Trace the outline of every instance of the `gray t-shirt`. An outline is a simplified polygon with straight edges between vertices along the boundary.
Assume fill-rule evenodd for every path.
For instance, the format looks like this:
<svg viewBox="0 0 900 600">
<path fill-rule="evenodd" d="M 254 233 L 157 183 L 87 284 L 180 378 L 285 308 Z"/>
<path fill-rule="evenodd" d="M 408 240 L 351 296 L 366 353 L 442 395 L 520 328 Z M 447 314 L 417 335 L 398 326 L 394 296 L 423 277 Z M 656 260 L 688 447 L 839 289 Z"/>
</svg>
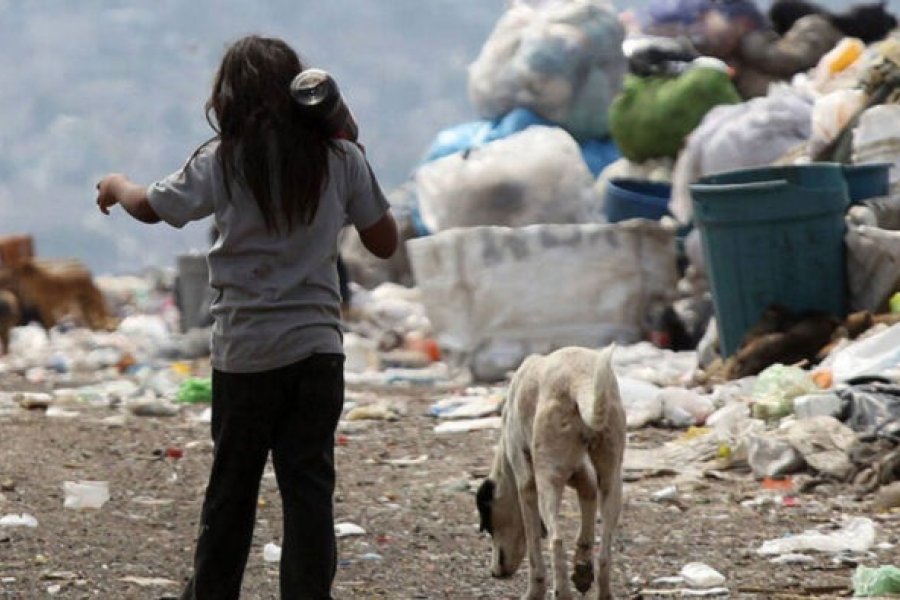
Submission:
<svg viewBox="0 0 900 600">
<path fill-rule="evenodd" d="M 290 234 L 270 234 L 249 189 L 237 180 L 230 183 L 231 197 L 226 194 L 216 141 L 203 148 L 180 170 L 148 187 L 148 201 L 162 220 L 179 229 L 187 223 L 213 215 L 220 235 L 208 253 L 210 284 L 216 293 L 210 309 L 214 318 L 211 363 L 217 370 L 228 372 L 257 372 L 285 366 L 316 353 L 343 353 L 340 325 L 340 295 L 336 265 L 339 231 L 350 221 L 359 231 L 370 227 L 383 217 L 390 207 L 361 150 L 354 143 L 338 141 L 341 152 L 330 151 L 328 181 L 322 193 L 316 216 L 310 225 L 296 224 Z M 273 207 L 278 215 L 280 203 Z"/>
</svg>

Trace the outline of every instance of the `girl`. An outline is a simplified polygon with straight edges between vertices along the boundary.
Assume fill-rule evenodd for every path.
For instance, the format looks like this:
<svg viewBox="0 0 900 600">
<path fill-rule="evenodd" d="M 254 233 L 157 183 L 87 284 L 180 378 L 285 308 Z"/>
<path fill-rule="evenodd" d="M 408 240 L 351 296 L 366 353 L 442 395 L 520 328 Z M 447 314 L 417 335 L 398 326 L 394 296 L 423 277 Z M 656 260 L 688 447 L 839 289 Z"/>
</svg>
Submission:
<svg viewBox="0 0 900 600">
<path fill-rule="evenodd" d="M 250 36 L 233 43 L 222 58 L 206 108 L 207 118 L 217 135 L 193 154 L 181 170 L 145 188 L 116 173 L 105 176 L 98 185 L 97 205 L 106 215 L 116 203 L 141 222 L 154 223 L 161 220 L 175 227 L 213 215 L 220 234 L 208 254 L 210 282 L 216 293 L 211 309 L 214 319 L 211 360 L 213 368 L 212 431 L 214 457 L 203 507 L 192 575 L 182 599 L 238 599 L 252 536 L 261 476 L 270 450 L 283 505 L 284 528 L 280 583 L 281 599 L 328 599 L 335 572 L 336 552 L 333 517 L 334 467 L 334 434 L 344 400 L 342 335 L 339 324 L 340 300 L 336 262 L 338 233 L 348 220 L 356 227 L 366 248 L 382 259 L 392 255 L 398 243 L 397 229 L 388 204 L 360 148 L 348 141 L 330 139 L 322 123 L 308 119 L 290 96 L 290 82 L 304 68 L 295 52 L 282 40 Z"/>
</svg>

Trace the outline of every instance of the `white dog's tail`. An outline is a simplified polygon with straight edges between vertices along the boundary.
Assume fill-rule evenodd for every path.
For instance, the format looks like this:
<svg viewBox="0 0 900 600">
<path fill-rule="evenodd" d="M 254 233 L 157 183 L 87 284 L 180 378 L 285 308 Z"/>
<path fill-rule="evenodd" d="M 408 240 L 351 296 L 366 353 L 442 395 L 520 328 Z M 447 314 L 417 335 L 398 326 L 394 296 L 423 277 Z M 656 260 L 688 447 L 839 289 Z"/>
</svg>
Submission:
<svg viewBox="0 0 900 600">
<path fill-rule="evenodd" d="M 609 402 L 619 402 L 619 391 L 616 377 L 612 365 L 612 357 L 615 346 L 614 342 L 599 352 L 591 387 L 583 391 L 578 398 L 578 406 L 581 417 L 588 427 L 595 430 L 600 430 L 606 425 Z"/>
</svg>

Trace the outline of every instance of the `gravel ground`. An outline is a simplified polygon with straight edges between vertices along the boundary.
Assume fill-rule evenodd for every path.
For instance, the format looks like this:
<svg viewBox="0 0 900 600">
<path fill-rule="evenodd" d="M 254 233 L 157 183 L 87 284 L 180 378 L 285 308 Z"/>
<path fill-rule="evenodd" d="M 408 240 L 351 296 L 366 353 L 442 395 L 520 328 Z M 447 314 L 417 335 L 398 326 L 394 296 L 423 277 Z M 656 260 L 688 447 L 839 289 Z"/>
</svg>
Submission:
<svg viewBox="0 0 900 600">
<path fill-rule="evenodd" d="M 39 410 L 0 407 L 0 515 L 25 512 L 38 518 L 38 528 L 0 528 L 0 598 L 48 598 L 158 599 L 177 595 L 188 575 L 202 497 L 211 458 L 208 424 L 195 420 L 204 408 L 191 405 L 172 418 L 126 417 L 122 409 L 79 404 L 63 407 L 77 415 L 50 416 Z M 525 567 L 510 580 L 493 580 L 488 573 L 489 541 L 478 532 L 473 490 L 488 471 L 496 430 L 437 435 L 427 407 L 441 395 L 428 388 L 353 389 L 348 396 L 362 403 L 374 399 L 395 404 L 403 414 L 395 421 L 355 421 L 341 430 L 337 452 L 339 479 L 336 502 L 336 521 L 359 524 L 367 533 L 340 539 L 340 562 L 334 598 L 515 598 L 525 590 Z M 792 507 L 780 501 L 749 506 L 741 502 L 761 497 L 760 483 L 745 475 L 729 472 L 722 478 L 701 477 L 678 483 L 676 497 L 660 501 L 653 494 L 677 482 L 674 472 L 663 470 L 631 475 L 626 485 L 626 500 L 614 554 L 614 593 L 620 598 L 664 598 L 653 578 L 676 575 L 687 562 L 701 561 L 723 573 L 732 598 L 840 597 L 848 595 L 856 559 L 868 565 L 897 564 L 898 549 L 885 546 L 900 543 L 900 514 L 872 515 L 870 498 L 855 499 L 849 489 L 823 485 L 815 495 L 800 495 Z M 809 565 L 776 565 L 755 553 L 761 542 L 810 528 L 835 527 L 843 515 L 869 516 L 877 521 L 880 547 L 861 559 L 818 554 Z M 277 598 L 277 564 L 263 561 L 263 546 L 281 541 L 280 501 L 271 468 L 267 468 L 260 495 L 257 527 L 245 577 L 243 598 Z M 100 510 L 63 509 L 64 480 L 108 480 L 111 498 Z M 681 433 L 651 428 L 631 433 L 631 448 L 654 449 Z M 564 528 L 573 548 L 578 515 L 571 492 L 564 507 Z M 15 375 L 0 376 L 0 391 L 23 390 L 27 384 Z M 169 447 L 184 451 L 180 459 L 156 456 Z"/>
</svg>

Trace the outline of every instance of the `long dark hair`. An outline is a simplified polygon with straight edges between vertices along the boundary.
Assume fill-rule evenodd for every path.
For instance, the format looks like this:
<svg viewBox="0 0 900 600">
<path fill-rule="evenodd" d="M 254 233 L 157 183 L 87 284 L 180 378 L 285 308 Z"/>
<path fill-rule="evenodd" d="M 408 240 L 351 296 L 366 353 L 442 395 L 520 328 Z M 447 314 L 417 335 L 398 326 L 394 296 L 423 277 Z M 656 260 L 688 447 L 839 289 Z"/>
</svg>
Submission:
<svg viewBox="0 0 900 600">
<path fill-rule="evenodd" d="M 769 9 L 769 16 L 775 30 L 779 35 L 783 35 L 801 18 L 807 15 L 816 14 L 824 17 L 845 36 L 855 37 L 868 44 L 884 39 L 897 25 L 897 20 L 887 9 L 884 1 L 855 5 L 843 13 L 833 13 L 818 4 L 804 0 L 776 0 Z"/>
<path fill-rule="evenodd" d="M 223 171 L 227 194 L 231 195 L 230 181 L 233 176 L 246 184 L 262 214 L 268 231 L 273 234 L 290 232 L 296 223 L 310 224 L 316 215 L 321 191 L 328 180 L 328 151 L 335 146 L 321 125 L 305 117 L 291 96 L 289 86 L 294 77 L 304 68 L 297 54 L 282 40 L 251 35 L 238 40 L 226 51 L 215 77 L 211 95 L 206 104 L 206 117 L 219 139 L 219 158 Z M 281 199 L 280 214 L 276 215 L 276 195 Z"/>
</svg>

